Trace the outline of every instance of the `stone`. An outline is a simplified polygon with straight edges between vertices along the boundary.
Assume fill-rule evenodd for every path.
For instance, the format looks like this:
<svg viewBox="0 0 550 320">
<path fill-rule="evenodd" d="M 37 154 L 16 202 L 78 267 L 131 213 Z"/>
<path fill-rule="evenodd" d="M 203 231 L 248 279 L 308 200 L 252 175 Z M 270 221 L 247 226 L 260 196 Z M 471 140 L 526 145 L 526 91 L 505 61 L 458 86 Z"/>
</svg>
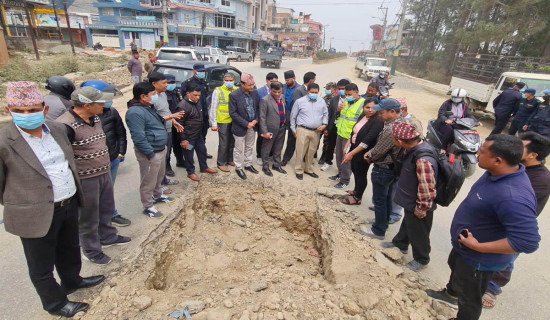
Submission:
<svg viewBox="0 0 550 320">
<path fill-rule="evenodd" d="M 395 248 L 388 248 L 382 249 L 382 255 L 383 253 L 386 257 L 395 262 L 399 262 L 402 260 L 403 256 L 403 255 L 398 248 L 394 247 Z"/>
<path fill-rule="evenodd" d="M 202 301 L 198 300 L 187 300 L 183 302 L 182 302 L 181 306 L 184 307 L 186 307 L 187 306 L 191 314 L 195 314 L 200 312 L 204 310 L 206 306 L 206 303 Z"/>
<path fill-rule="evenodd" d="M 388 320 L 388 317 L 381 311 L 377 309 L 372 309 L 374 310 L 368 310 L 370 311 L 366 312 L 366 319 L 369 320 Z"/>
<path fill-rule="evenodd" d="M 345 190 L 333 189 L 335 188 L 327 187 L 320 187 L 317 189 L 317 193 L 328 198 L 333 199 L 344 197 L 348 195 Z"/>
<path fill-rule="evenodd" d="M 328 307 L 332 309 L 337 310 L 339 307 L 330 300 L 328 298 L 325 302 L 325 303 L 327 306 Z"/>
<path fill-rule="evenodd" d="M 349 299 L 346 299 L 343 303 L 343 308 L 346 313 L 353 316 L 362 313 L 362 309 L 353 301 Z"/>
<path fill-rule="evenodd" d="M 282 312 L 278 312 L 277 315 L 277 319 L 280 320 L 284 320 L 285 318 L 283 313 Z"/>
<path fill-rule="evenodd" d="M 383 268 L 392 276 L 396 278 L 397 277 L 403 273 L 403 270 L 399 267 L 394 264 L 379 251 L 378 250 L 375 254 L 375 258 L 378 264 Z"/>
<path fill-rule="evenodd" d="M 372 309 L 378 304 L 379 300 L 377 294 L 373 293 L 366 293 L 368 294 L 364 294 L 359 297 L 359 303 L 362 308 L 366 310 L 368 310 Z"/>
<path fill-rule="evenodd" d="M 241 320 L 250 320 L 250 314 L 248 310 L 244 310 L 240 318 L 238 319 Z"/>
<path fill-rule="evenodd" d="M 237 288 L 233 288 L 229 290 L 229 294 L 232 296 L 233 296 L 237 297 L 241 295 L 241 289 Z"/>
<path fill-rule="evenodd" d="M 144 310 L 151 306 L 152 304 L 152 298 L 148 296 L 142 295 L 141 296 L 135 297 L 133 300 L 133 305 L 140 311 Z"/>
<path fill-rule="evenodd" d="M 246 223 L 243 221 L 237 218 L 232 217 L 230 221 L 233 223 L 238 225 L 242 227 L 246 227 Z"/>
<path fill-rule="evenodd" d="M 256 282 L 252 282 L 249 286 L 249 289 L 254 292 L 258 292 L 264 290 L 268 288 L 268 283 L 264 281 L 260 281 Z"/>
<path fill-rule="evenodd" d="M 223 301 L 225 307 L 228 308 L 233 308 L 234 305 L 231 299 L 226 299 L 225 301 L 224 299 L 224 303 Z"/>
<path fill-rule="evenodd" d="M 235 251 L 240 252 L 244 252 L 249 250 L 249 246 L 245 243 L 239 242 L 235 244 L 234 249 Z"/>
<path fill-rule="evenodd" d="M 247 228 L 251 228 L 252 227 L 252 223 L 251 222 L 247 220 L 245 223 Z"/>
<path fill-rule="evenodd" d="M 409 314 L 409 319 L 412 320 L 423 320 L 423 317 L 417 313 L 415 312 Z"/>
</svg>

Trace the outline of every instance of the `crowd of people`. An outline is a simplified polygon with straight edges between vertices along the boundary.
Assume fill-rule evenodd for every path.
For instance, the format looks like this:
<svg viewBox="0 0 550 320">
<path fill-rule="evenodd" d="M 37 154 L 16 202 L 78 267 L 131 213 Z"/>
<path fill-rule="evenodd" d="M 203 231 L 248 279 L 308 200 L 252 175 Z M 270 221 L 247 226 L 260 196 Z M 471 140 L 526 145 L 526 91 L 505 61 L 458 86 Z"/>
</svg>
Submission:
<svg viewBox="0 0 550 320">
<path fill-rule="evenodd" d="M 329 178 L 337 189 L 346 189 L 353 174 L 354 186 L 341 201 L 347 205 L 360 205 L 364 199 L 370 165 L 374 219 L 358 231 L 367 237 L 384 241 L 389 224 L 403 220 L 393 240 L 379 244 L 384 248 L 397 248 L 405 254 L 411 246 L 413 258 L 406 266 L 414 271 L 422 270 L 430 261 L 430 233 L 437 204 L 438 184 L 445 183 L 440 162 L 441 151 L 424 141 L 422 123 L 409 113 L 405 98 L 380 97 L 378 80 L 371 82 L 365 94 L 361 94 L 357 85 L 344 78 L 325 85 L 323 93 L 314 72 L 306 72 L 300 85 L 293 70 L 284 71 L 284 83 L 280 82 L 277 74 L 269 72 L 259 89 L 251 73 L 242 73 L 238 84 L 233 73 L 224 74 L 222 85 L 209 92 L 203 63 L 193 65 L 192 77 L 183 81 L 178 89 L 174 75 L 150 71 L 145 82 L 141 78 L 141 63 L 135 55 L 128 64 L 134 84 L 124 121 L 112 106 L 113 98 L 120 93 L 115 85 L 99 80 L 87 80 L 78 88 L 67 78 L 57 76 L 47 79 L 46 88 L 51 92 L 43 97 L 36 83 L 25 81 L 7 83 L 7 110 L 14 120 L 0 134 L 0 202 L 4 207 L 4 224 L 7 231 L 21 237 L 31 279 L 46 311 L 52 314 L 70 317 L 90 307 L 86 303 L 69 301 L 67 295 L 78 289 L 97 285 L 106 278 L 102 275 L 87 277 L 80 276 L 81 257 L 102 266 L 112 261 L 101 248 L 129 243 L 131 239 L 118 233 L 117 227 L 127 226 L 132 222 L 118 213 L 113 187 L 120 163 L 124 161 L 127 149 L 126 123 L 132 140 L 140 174 L 139 192 L 144 214 L 152 219 L 164 217 L 155 204 L 173 202 L 170 186 L 178 184 L 170 162 L 173 152 L 177 167 L 185 168 L 189 180 L 200 181 L 193 162 L 196 155 L 201 173 L 230 172 L 231 165 L 240 179 L 247 179 L 247 174 L 259 174 L 253 163 L 257 163 L 265 175 L 286 174 L 292 157 L 295 177 L 300 181 L 306 175 L 313 179 L 319 178 L 313 166 L 322 139 L 323 145 L 318 162 L 324 172 L 335 162 L 337 174 Z M 543 102 L 534 101 L 535 92 L 527 88 L 524 99 L 519 91 L 524 84 L 518 82 L 512 92 L 504 91 L 495 102 L 495 111 L 513 96 L 516 101 L 510 135 L 494 132 L 486 138 L 478 154 L 479 166 L 486 171 L 473 186 L 456 211 L 450 230 L 453 249 L 449 255 L 450 279 L 444 290 L 426 290 L 431 297 L 459 307 L 457 319 L 478 319 L 483 306 L 493 307 L 498 294 L 510 279 L 514 261 L 521 252 L 534 253 L 540 240 L 537 219 L 550 195 L 550 173 L 543 163 L 550 152 L 548 129 L 550 91 L 544 91 Z M 441 106 L 436 126 L 448 145 L 452 141 L 452 120 L 471 116 L 463 90 L 457 89 Z M 208 167 L 207 131 L 218 133 L 217 169 Z M 61 281 L 59 285 L 53 276 L 54 266 Z"/>
</svg>

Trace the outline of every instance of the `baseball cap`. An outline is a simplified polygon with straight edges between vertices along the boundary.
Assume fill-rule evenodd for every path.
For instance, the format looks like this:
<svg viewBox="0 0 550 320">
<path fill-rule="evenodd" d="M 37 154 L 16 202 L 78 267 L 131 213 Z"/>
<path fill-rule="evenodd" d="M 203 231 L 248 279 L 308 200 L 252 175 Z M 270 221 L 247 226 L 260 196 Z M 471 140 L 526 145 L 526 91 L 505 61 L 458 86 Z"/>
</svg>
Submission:
<svg viewBox="0 0 550 320">
<path fill-rule="evenodd" d="M 524 90 L 525 93 L 529 93 L 534 95 L 536 94 L 536 90 L 532 88 L 529 88 Z"/>
<path fill-rule="evenodd" d="M 385 110 L 394 110 L 398 111 L 401 105 L 396 99 L 391 98 L 387 98 L 380 101 L 380 103 L 373 106 L 371 108 L 376 111 Z"/>
<path fill-rule="evenodd" d="M 193 65 L 193 70 L 200 72 L 205 71 L 205 67 L 203 63 L 197 63 Z"/>
<path fill-rule="evenodd" d="M 80 104 L 85 103 L 103 103 L 113 100 L 115 94 L 113 93 L 103 92 L 95 88 L 91 87 L 82 87 L 75 90 L 71 95 L 71 99 L 75 104 L 80 103 Z"/>
<path fill-rule="evenodd" d="M 513 84 L 518 87 L 519 89 L 523 89 L 521 88 L 525 87 L 525 83 L 523 82 L 517 82 Z"/>
</svg>

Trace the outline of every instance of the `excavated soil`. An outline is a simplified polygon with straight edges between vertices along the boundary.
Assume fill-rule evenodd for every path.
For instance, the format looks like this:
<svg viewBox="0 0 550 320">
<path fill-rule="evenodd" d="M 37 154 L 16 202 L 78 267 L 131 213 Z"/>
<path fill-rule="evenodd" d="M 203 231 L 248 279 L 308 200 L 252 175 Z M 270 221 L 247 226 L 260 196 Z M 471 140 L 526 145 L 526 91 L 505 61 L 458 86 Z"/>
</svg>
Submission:
<svg viewBox="0 0 550 320">
<path fill-rule="evenodd" d="M 170 221 L 164 222 L 142 245 L 142 253 L 132 261 L 127 261 L 100 291 L 87 314 L 78 316 L 87 319 L 173 319 L 167 313 L 186 307 L 191 313 L 191 319 L 225 320 L 298 319 L 444 319 L 453 314 L 451 310 L 432 301 L 423 291 L 422 280 L 400 267 L 402 256 L 398 251 L 379 252 L 377 244 L 353 231 L 358 219 L 336 201 L 318 193 L 299 189 L 292 190 L 272 180 L 257 179 L 239 182 L 221 177 L 209 177 L 201 182 L 183 211 Z"/>
</svg>

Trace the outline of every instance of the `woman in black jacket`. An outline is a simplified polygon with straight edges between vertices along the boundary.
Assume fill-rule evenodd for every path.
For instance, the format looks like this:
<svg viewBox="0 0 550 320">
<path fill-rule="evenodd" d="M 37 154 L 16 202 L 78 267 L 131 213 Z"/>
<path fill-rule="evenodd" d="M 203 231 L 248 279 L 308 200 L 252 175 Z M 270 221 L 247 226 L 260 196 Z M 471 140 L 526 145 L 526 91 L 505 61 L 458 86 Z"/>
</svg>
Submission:
<svg viewBox="0 0 550 320">
<path fill-rule="evenodd" d="M 363 115 L 354 126 L 350 138 L 347 143 L 345 149 L 347 151 L 342 162 L 345 163 L 351 161 L 351 167 L 355 182 L 355 187 L 353 191 L 347 191 L 351 195 L 341 201 L 345 204 L 360 206 L 363 194 L 367 186 L 367 173 L 370 165 L 364 159 L 364 154 L 374 147 L 378 136 L 384 127 L 384 122 L 371 107 L 375 104 L 375 99 L 371 97 L 366 99 L 363 108 Z"/>
</svg>

